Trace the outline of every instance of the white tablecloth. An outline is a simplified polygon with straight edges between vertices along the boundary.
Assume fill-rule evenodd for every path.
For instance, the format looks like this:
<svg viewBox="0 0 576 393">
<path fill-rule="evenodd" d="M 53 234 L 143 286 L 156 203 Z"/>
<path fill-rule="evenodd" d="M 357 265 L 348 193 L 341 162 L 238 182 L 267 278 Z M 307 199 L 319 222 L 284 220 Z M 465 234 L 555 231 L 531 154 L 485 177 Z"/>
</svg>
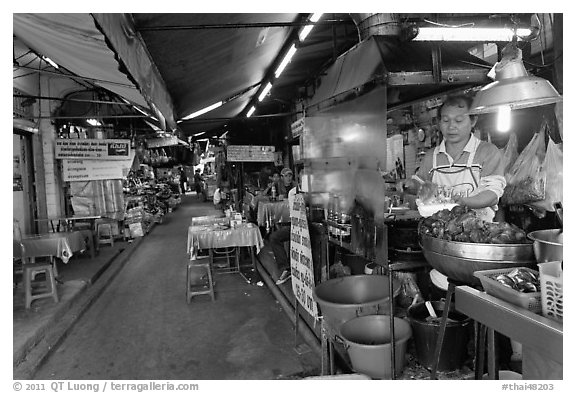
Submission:
<svg viewBox="0 0 576 393">
<path fill-rule="evenodd" d="M 258 205 L 257 218 L 258 225 L 265 226 L 268 219 L 272 225 L 279 223 L 290 223 L 290 215 L 288 203 L 287 198 L 286 200 L 274 202 L 265 202 L 261 201 Z"/>
<path fill-rule="evenodd" d="M 78 231 L 73 232 L 61 232 L 36 235 L 23 236 L 21 241 L 24 251 L 24 257 L 35 257 L 52 256 L 60 258 L 66 264 L 72 256 L 74 252 L 83 251 L 87 248 L 82 234 Z"/>
<path fill-rule="evenodd" d="M 221 229 L 216 225 L 195 225 L 188 228 L 187 252 L 192 256 L 196 255 L 199 249 L 209 249 L 231 247 L 246 247 L 255 246 L 258 253 L 263 246 L 263 240 L 259 228 L 251 223 L 246 223 L 235 228 L 225 229 Z"/>
</svg>

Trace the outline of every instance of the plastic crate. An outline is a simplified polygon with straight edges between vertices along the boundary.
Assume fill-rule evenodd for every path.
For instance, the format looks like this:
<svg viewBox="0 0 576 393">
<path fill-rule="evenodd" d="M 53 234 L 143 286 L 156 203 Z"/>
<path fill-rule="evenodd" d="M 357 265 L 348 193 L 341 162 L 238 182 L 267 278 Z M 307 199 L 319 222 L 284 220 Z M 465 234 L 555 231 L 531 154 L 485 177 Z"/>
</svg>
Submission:
<svg viewBox="0 0 576 393">
<path fill-rule="evenodd" d="M 546 317 L 562 322 L 563 322 L 563 272 L 561 262 L 556 261 L 555 261 L 538 264 L 540 275 L 540 279 L 542 295 L 542 314 Z"/>
<path fill-rule="evenodd" d="M 539 273 L 532 269 L 524 267 L 515 267 L 513 268 L 497 269 L 478 271 L 474 272 L 474 274 L 481 282 L 485 292 L 488 294 L 538 314 L 540 314 L 542 310 L 541 299 L 541 292 L 523 293 L 503 285 L 494 278 L 502 274 L 507 274 L 511 272 L 515 269 L 525 270 L 531 272 L 537 276 Z"/>
</svg>

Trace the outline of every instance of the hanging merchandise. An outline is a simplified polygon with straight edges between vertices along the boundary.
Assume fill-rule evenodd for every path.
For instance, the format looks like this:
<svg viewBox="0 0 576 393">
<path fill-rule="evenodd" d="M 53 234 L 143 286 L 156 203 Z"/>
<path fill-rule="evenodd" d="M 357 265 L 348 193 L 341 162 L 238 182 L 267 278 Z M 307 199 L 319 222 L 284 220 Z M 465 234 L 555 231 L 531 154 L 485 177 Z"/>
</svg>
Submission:
<svg viewBox="0 0 576 393">
<path fill-rule="evenodd" d="M 544 200 L 532 203 L 531 206 L 549 211 L 555 211 L 554 204 L 558 202 L 563 202 L 563 156 L 562 143 L 556 144 L 550 138 L 548 145 L 543 165 L 546 175 L 545 196 Z"/>
<path fill-rule="evenodd" d="M 508 173 L 518 157 L 519 153 L 518 152 L 518 142 L 516 134 L 512 133 L 504 150 L 504 155 L 503 153 L 504 161 L 504 174 Z"/>
<path fill-rule="evenodd" d="M 160 151 L 160 164 L 167 164 L 169 160 L 165 150 L 163 149 L 165 148 L 161 148 Z"/>
<path fill-rule="evenodd" d="M 511 169 L 509 173 L 505 173 L 507 184 L 501 200 L 504 205 L 519 204 L 524 204 L 543 200 L 545 198 L 546 180 L 546 173 L 543 167 L 543 163 L 545 155 L 545 131 L 547 124 L 543 123 L 540 131 L 535 134 L 530 142 L 520 154 Z"/>
</svg>

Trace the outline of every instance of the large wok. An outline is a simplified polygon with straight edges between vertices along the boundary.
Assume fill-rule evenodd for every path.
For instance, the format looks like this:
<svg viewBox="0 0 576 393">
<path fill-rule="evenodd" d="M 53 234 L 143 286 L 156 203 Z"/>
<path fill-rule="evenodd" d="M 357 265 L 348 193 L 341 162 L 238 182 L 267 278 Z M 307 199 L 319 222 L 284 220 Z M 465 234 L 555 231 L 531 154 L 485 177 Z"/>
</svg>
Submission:
<svg viewBox="0 0 576 393">
<path fill-rule="evenodd" d="M 475 271 L 498 269 L 523 266 L 534 266 L 536 262 L 532 243 L 522 244 L 490 244 L 449 241 L 426 235 L 420 235 L 420 244 L 426 259 L 431 266 L 454 281 L 473 286 L 481 286 L 480 282 L 474 275 Z"/>
</svg>

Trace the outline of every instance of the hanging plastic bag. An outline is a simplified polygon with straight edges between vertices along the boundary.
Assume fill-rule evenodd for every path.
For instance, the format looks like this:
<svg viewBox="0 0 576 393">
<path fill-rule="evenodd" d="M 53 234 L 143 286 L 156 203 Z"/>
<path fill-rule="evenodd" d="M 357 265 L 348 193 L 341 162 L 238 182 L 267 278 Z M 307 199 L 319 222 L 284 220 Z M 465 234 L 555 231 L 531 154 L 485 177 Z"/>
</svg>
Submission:
<svg viewBox="0 0 576 393">
<path fill-rule="evenodd" d="M 544 200 L 532 203 L 531 206 L 549 211 L 555 211 L 554 206 L 555 202 L 563 202 L 563 157 L 562 144 L 556 144 L 550 138 L 548 145 L 543 165 L 546 176 L 546 194 Z"/>
<path fill-rule="evenodd" d="M 524 204 L 544 200 L 545 196 L 546 173 L 543 167 L 543 162 L 545 155 L 545 139 L 544 141 L 546 123 L 539 132 L 535 134 L 529 143 L 520 154 L 510 170 L 507 177 L 507 184 L 502 197 L 501 201 L 504 205 L 517 204 Z"/>
<path fill-rule="evenodd" d="M 512 133 L 504 150 L 503 159 L 504 157 L 504 172 L 506 176 L 509 173 L 513 165 L 519 156 L 518 151 L 518 145 L 516 133 Z"/>
</svg>

